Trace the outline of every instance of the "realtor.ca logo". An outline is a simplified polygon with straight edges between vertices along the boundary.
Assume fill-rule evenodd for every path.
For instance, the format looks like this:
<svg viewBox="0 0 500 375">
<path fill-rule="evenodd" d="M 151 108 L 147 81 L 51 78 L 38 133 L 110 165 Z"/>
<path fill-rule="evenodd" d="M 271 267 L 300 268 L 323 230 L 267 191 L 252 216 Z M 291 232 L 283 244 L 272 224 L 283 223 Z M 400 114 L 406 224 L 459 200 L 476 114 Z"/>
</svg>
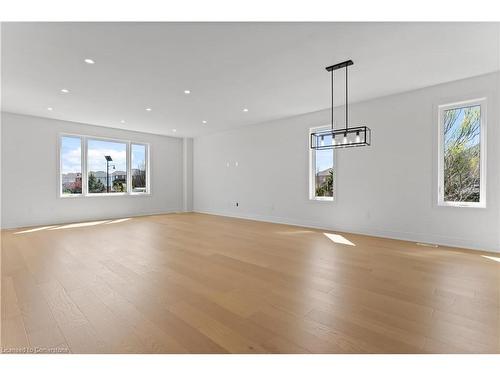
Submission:
<svg viewBox="0 0 500 375">
<path fill-rule="evenodd" d="M 37 347 L 22 347 L 6 348 L 0 347 L 0 353 L 5 354 L 60 354 L 69 353 L 69 349 L 62 347 L 55 348 Z"/>
</svg>

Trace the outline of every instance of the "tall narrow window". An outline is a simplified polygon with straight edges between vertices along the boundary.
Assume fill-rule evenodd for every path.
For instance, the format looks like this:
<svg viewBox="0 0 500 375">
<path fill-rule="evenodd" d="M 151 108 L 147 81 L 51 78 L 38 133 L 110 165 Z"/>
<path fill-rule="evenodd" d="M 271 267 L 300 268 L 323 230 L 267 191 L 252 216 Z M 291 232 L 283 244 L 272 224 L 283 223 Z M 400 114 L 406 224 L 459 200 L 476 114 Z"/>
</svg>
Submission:
<svg viewBox="0 0 500 375">
<path fill-rule="evenodd" d="M 315 200 L 322 200 L 331 201 L 334 199 L 335 187 L 334 149 L 319 149 L 317 150 L 311 150 L 310 177 L 310 199 Z M 324 145 L 330 145 L 333 137 L 326 135 L 319 141 Z M 310 130 L 314 131 L 322 130 L 322 128 L 315 128 Z"/>
<path fill-rule="evenodd" d="M 147 193 L 147 185 L 147 146 L 143 144 L 131 144 L 131 161 L 132 193 Z"/>
<path fill-rule="evenodd" d="M 485 140 L 486 125 L 485 118 L 486 112 L 485 99 L 440 106 L 439 179 L 439 204 L 444 205 L 458 206 L 485 207 L 485 200 Z"/>
<path fill-rule="evenodd" d="M 120 142 L 90 139 L 89 138 L 87 148 L 87 162 L 88 194 L 105 193 L 127 193 L 127 144 Z"/>
<path fill-rule="evenodd" d="M 60 192 L 62 196 L 67 196 L 82 195 L 82 141 L 80 137 L 68 136 L 62 136 L 60 139 Z"/>
</svg>

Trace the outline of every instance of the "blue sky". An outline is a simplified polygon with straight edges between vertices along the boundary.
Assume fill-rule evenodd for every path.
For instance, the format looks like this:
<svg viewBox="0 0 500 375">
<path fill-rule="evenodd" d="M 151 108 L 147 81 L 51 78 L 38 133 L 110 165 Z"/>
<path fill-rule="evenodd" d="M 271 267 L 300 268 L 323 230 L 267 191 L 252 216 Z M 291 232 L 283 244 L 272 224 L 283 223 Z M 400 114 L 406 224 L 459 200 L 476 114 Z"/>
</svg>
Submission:
<svg viewBox="0 0 500 375">
<path fill-rule="evenodd" d="M 454 111 L 458 112 L 458 115 L 450 130 L 445 136 L 445 143 L 451 139 L 455 138 L 455 134 L 460 128 L 464 120 L 465 116 L 465 110 L 470 108 L 480 110 L 480 106 L 473 106 L 471 107 L 467 107 L 455 109 L 451 109 L 450 111 Z M 480 142 L 480 129 L 477 134 L 468 142 L 467 146 L 470 147 L 475 145 Z"/>
<path fill-rule="evenodd" d="M 132 153 L 132 164 L 131 168 L 134 169 L 144 168 L 145 166 L 145 146 L 143 145 L 132 145 L 131 151 Z"/>
<path fill-rule="evenodd" d="M 62 137 L 61 148 L 61 162 L 62 173 L 81 173 L 81 153 L 80 138 L 70 137 Z"/>
<path fill-rule="evenodd" d="M 322 171 L 326 169 L 331 168 L 332 164 L 332 154 L 333 150 L 317 150 L 316 153 L 316 172 Z"/>
<path fill-rule="evenodd" d="M 324 170 L 332 167 L 332 156 L 333 150 L 329 149 L 325 150 L 316 150 L 315 155 L 316 153 L 316 172 L 322 171 Z M 327 145 L 331 144 L 331 136 L 324 136 L 324 144 Z"/>
<path fill-rule="evenodd" d="M 106 171 L 106 164 L 105 155 L 111 156 L 113 160 L 110 165 L 115 165 L 115 170 L 126 171 L 126 144 L 99 140 L 88 140 L 88 165 L 89 171 Z M 62 137 L 61 148 L 62 173 L 81 173 L 81 153 L 80 138 L 66 136 Z M 131 149 L 132 155 L 132 168 L 137 168 L 144 166 L 145 162 L 145 145 L 132 145 Z M 110 166 L 110 172 L 115 171 Z"/>
<path fill-rule="evenodd" d="M 125 143 L 121 143 L 98 140 L 88 140 L 88 171 L 106 171 L 106 161 L 105 156 L 108 155 L 114 160 L 109 163 L 111 172 L 115 170 L 123 171 L 127 171 L 126 164 L 126 149 L 127 145 Z M 115 169 L 110 166 L 114 165 Z"/>
</svg>

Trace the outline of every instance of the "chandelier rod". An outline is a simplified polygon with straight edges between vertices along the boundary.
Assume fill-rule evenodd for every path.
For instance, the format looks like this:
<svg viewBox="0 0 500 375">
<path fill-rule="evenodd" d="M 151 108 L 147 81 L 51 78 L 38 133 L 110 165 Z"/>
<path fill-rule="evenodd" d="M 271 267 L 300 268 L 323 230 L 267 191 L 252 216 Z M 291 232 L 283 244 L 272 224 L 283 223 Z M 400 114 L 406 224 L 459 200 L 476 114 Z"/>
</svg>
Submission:
<svg viewBox="0 0 500 375">
<path fill-rule="evenodd" d="M 346 65 L 345 68 L 346 75 L 345 76 L 345 101 L 346 99 L 345 106 L 345 127 L 347 132 L 348 126 L 348 65 Z"/>
<path fill-rule="evenodd" d="M 332 132 L 334 129 L 334 70 L 331 70 L 331 111 L 331 126 Z"/>
<path fill-rule="evenodd" d="M 346 78 L 345 91 L 346 103 L 345 105 L 346 109 L 345 122 L 346 120 L 345 126 L 346 132 L 348 129 L 348 67 L 353 64 L 353 60 L 349 60 L 330 66 L 326 67 L 327 71 L 331 72 L 331 98 L 332 112 L 331 114 L 332 130 L 334 130 L 334 71 L 339 69 L 346 68 Z"/>
</svg>

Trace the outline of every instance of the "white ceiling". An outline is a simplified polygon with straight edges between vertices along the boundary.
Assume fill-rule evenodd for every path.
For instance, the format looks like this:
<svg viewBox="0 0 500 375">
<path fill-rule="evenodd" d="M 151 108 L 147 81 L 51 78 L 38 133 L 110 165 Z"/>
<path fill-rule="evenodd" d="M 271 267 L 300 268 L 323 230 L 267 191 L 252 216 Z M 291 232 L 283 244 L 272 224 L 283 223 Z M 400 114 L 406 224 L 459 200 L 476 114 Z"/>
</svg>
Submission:
<svg viewBox="0 0 500 375">
<path fill-rule="evenodd" d="M 323 67 L 348 59 L 353 59 L 355 64 L 350 70 L 350 98 L 352 102 L 410 90 L 499 70 L 499 23 L 75 23 L 3 23 L 2 31 L 2 109 L 6 111 L 112 127 L 177 136 L 196 136 L 227 129 L 329 108 L 330 102 L 329 76 Z M 84 64 L 84 58 L 95 59 L 95 65 Z M 68 88 L 71 93 L 61 94 L 61 88 Z M 340 76 L 338 98 L 343 83 Z M 183 94 L 185 89 L 192 90 L 190 95 Z M 241 110 L 246 107 L 250 110 L 245 113 Z"/>
</svg>

